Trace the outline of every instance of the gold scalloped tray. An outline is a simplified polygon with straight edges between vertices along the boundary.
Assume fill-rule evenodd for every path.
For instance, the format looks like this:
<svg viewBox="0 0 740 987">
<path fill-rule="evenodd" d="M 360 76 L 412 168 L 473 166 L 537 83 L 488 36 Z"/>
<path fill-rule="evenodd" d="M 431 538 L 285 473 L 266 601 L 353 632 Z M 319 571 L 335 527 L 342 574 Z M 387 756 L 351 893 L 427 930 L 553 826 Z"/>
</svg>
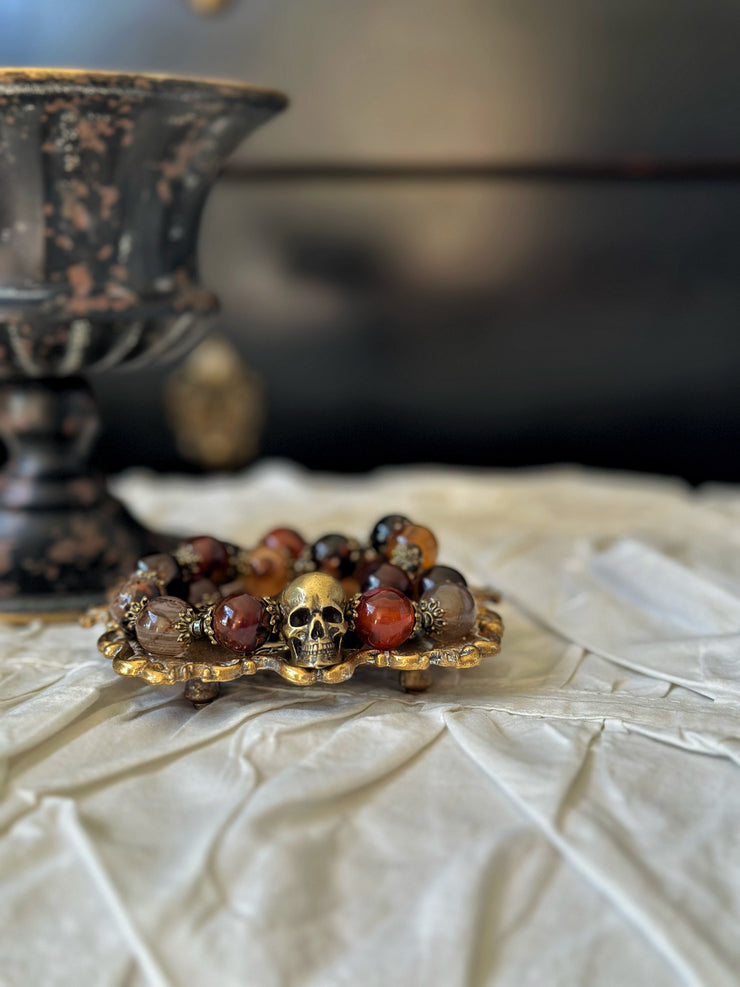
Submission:
<svg viewBox="0 0 740 987">
<path fill-rule="evenodd" d="M 339 664 L 314 669 L 293 665 L 287 660 L 288 648 L 281 642 L 272 642 L 250 656 L 236 658 L 232 652 L 204 641 L 196 641 L 189 647 L 187 657 L 163 661 L 148 654 L 119 628 L 105 632 L 98 641 L 99 651 L 112 661 L 113 670 L 119 675 L 140 678 L 154 685 L 173 685 L 194 680 L 217 683 L 227 682 L 263 671 L 273 671 L 292 684 L 300 686 L 309 686 L 317 683 L 338 684 L 351 678 L 357 668 L 364 665 L 401 671 L 425 670 L 432 666 L 449 667 L 465 669 L 479 665 L 484 658 L 496 656 L 500 651 L 503 625 L 500 615 L 490 608 L 495 598 L 484 590 L 473 590 L 479 611 L 475 633 L 454 646 L 405 647 L 387 651 L 368 649 L 343 649 L 344 660 Z"/>
</svg>

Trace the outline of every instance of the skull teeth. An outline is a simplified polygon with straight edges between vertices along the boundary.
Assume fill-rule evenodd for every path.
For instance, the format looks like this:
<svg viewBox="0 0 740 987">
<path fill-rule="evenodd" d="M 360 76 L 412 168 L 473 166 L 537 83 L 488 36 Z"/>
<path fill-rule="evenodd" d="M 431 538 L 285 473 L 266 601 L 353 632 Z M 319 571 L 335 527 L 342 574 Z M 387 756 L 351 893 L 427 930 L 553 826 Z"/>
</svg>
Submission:
<svg viewBox="0 0 740 987">
<path fill-rule="evenodd" d="M 308 644 L 300 648 L 300 654 L 310 656 L 317 655 L 332 654 L 336 653 L 336 649 L 334 645 L 328 644 L 320 644 L 316 645 Z"/>
</svg>

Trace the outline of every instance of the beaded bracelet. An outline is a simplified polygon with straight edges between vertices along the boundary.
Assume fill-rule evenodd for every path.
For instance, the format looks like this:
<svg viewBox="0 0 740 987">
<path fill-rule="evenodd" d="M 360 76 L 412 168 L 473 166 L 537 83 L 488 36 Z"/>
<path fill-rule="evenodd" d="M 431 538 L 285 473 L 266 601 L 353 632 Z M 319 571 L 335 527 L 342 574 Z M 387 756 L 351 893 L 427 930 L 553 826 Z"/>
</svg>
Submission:
<svg viewBox="0 0 740 987">
<path fill-rule="evenodd" d="M 373 528 L 368 546 L 339 534 L 328 534 L 309 545 L 296 530 L 282 526 L 267 533 L 254 549 L 242 549 L 209 536 L 197 536 L 182 543 L 173 553 L 142 557 L 134 573 L 113 592 L 107 612 L 108 628 L 97 644 L 120 675 L 139 676 L 154 684 L 186 683 L 186 695 L 199 705 L 216 697 L 221 683 L 268 668 L 295 685 L 345 682 L 361 664 L 398 669 L 404 689 L 419 692 L 430 685 L 429 665 L 468 668 L 499 652 L 503 628 L 500 616 L 488 606 L 498 598 L 492 592 L 472 591 L 460 571 L 437 563 L 437 541 L 432 531 L 398 514 L 383 517 Z"/>
</svg>

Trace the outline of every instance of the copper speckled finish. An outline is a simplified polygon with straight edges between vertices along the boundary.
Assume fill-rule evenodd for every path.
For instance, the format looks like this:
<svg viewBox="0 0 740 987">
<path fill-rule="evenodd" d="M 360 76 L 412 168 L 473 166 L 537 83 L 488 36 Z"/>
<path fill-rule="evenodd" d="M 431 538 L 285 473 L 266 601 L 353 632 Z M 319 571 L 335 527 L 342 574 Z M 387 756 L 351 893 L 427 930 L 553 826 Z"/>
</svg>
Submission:
<svg viewBox="0 0 740 987">
<path fill-rule="evenodd" d="M 0 379 L 0 430 L 12 454 L 0 482 L 0 609 L 37 609 L 89 603 L 112 578 L 157 544 L 106 494 L 103 483 L 88 472 L 87 451 L 96 429 L 94 404 L 80 375 L 90 370 L 142 366 L 179 355 L 207 325 L 218 305 L 214 296 L 199 285 L 196 248 L 203 204 L 224 160 L 247 134 L 286 105 L 279 92 L 232 83 L 81 71 L 0 69 Z"/>
<path fill-rule="evenodd" d="M 175 355 L 216 308 L 215 296 L 199 287 L 195 252 L 202 205 L 224 159 L 249 132 L 284 106 L 281 94 L 239 85 L 100 73 L 0 70 L 0 373 L 4 376 L 65 376 L 89 369 L 144 362 Z"/>
</svg>

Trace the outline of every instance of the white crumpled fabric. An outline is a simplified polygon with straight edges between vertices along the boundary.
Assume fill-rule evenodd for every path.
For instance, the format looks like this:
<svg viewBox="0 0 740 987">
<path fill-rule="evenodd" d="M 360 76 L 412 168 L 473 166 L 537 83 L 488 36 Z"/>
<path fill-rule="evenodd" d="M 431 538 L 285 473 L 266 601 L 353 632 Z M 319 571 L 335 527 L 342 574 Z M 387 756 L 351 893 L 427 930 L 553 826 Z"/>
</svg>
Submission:
<svg viewBox="0 0 740 987">
<path fill-rule="evenodd" d="M 334 529 L 364 536 L 378 516 L 399 509 L 438 531 L 444 560 L 505 593 L 503 655 L 470 672 L 440 671 L 426 696 L 402 695 L 392 674 L 361 670 L 345 685 L 302 690 L 268 675 L 232 684 L 218 701 L 196 713 L 176 689 L 118 678 L 95 648 L 96 631 L 65 625 L 2 628 L 0 983 L 26 987 L 156 985 L 367 987 L 374 985 L 729 985 L 738 983 L 740 894 L 740 490 L 692 491 L 677 482 L 568 469 L 510 473 L 408 468 L 348 479 L 307 474 L 284 464 L 266 464 L 240 478 L 195 480 L 129 474 L 118 490 L 149 524 L 172 530 L 211 533 L 249 544 L 274 523 L 291 522 L 313 537 Z"/>
</svg>

